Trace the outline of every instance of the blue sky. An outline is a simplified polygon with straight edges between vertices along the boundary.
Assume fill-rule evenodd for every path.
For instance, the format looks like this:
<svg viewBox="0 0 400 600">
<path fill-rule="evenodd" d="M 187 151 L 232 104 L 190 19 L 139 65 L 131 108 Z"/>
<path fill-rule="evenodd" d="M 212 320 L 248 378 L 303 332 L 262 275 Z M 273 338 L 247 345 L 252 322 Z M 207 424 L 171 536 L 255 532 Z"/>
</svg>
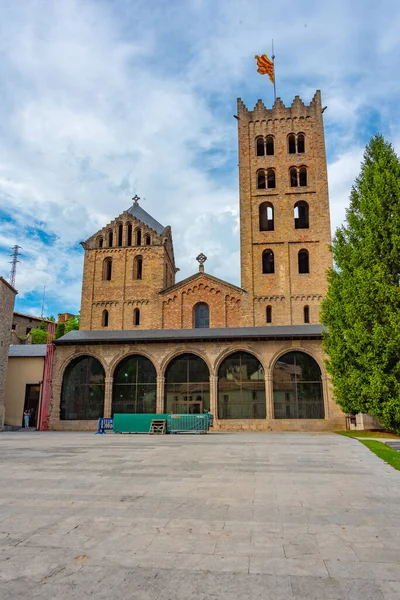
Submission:
<svg viewBox="0 0 400 600">
<path fill-rule="evenodd" d="M 343 220 L 352 182 L 358 173 L 364 147 L 372 133 L 382 132 L 400 152 L 399 65 L 400 6 L 397 0 L 312 1 L 226 0 L 59 0 L 28 0 L 21 4 L 0 0 L 1 18 L 0 29 L 0 274 L 8 278 L 11 247 L 16 243 L 23 247 L 15 285 L 19 291 L 15 310 L 40 315 L 43 289 L 46 285 L 45 314 L 79 311 L 83 253 L 79 244 L 127 208 L 134 192 L 144 198 L 143 207 L 163 224 L 172 226 L 179 277 L 184 278 L 196 270 L 195 256 L 202 251 L 208 256 L 207 271 L 239 285 L 238 187 L 237 164 L 236 98 L 240 96 L 251 109 L 259 97 L 270 107 L 274 96 L 271 83 L 256 72 L 254 54 L 270 53 L 271 37 L 275 44 L 278 95 L 289 105 L 297 93 L 308 103 L 317 88 L 322 90 L 328 162 L 332 226 L 334 230 Z"/>
</svg>

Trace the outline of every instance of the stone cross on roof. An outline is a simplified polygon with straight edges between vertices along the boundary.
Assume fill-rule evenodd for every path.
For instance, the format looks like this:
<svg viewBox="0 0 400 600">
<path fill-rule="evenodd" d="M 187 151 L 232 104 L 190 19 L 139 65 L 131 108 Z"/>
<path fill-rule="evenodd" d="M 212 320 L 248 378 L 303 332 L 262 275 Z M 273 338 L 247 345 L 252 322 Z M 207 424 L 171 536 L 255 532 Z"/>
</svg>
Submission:
<svg viewBox="0 0 400 600">
<path fill-rule="evenodd" d="M 136 193 L 135 196 L 131 199 L 133 200 L 133 204 L 134 206 L 138 206 L 138 205 L 140 198 Z"/>
<path fill-rule="evenodd" d="M 199 272 L 204 272 L 204 263 L 206 262 L 207 258 L 203 253 L 200 253 L 196 258 L 196 259 L 199 263 Z"/>
</svg>

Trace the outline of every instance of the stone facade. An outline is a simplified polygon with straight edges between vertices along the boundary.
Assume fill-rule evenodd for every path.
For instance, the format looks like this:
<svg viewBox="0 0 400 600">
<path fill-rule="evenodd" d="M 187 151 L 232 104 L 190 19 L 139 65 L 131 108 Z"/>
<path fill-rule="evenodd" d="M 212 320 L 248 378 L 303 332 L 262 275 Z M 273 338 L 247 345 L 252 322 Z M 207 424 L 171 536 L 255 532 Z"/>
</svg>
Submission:
<svg viewBox="0 0 400 600">
<path fill-rule="evenodd" d="M 157 413 L 163 413 L 165 402 L 164 396 L 165 374 L 168 365 L 173 358 L 184 353 L 192 353 L 202 358 L 209 368 L 210 388 L 210 410 L 215 416 L 215 430 L 304 430 L 315 431 L 345 429 L 345 418 L 339 407 L 333 401 L 332 390 L 323 365 L 324 358 L 320 340 L 305 340 L 256 341 L 252 342 L 236 341 L 232 342 L 218 341 L 195 343 L 191 342 L 139 344 L 108 344 L 64 345 L 57 346 L 53 368 L 53 400 L 50 417 L 50 428 L 65 430 L 94 430 L 97 425 L 95 421 L 84 421 L 60 420 L 60 404 L 63 376 L 66 366 L 75 358 L 82 356 L 93 356 L 102 363 L 105 373 L 105 390 L 104 417 L 111 417 L 113 378 L 116 367 L 125 357 L 138 354 L 149 358 L 155 366 L 157 374 Z M 321 368 L 325 415 L 325 419 L 274 419 L 273 408 L 272 371 L 278 358 L 284 354 L 295 350 L 302 351 L 313 357 Z M 245 351 L 257 357 L 264 368 L 266 400 L 266 419 L 227 420 L 218 418 L 217 398 L 218 394 L 218 369 L 225 357 L 237 351 Z"/>
<path fill-rule="evenodd" d="M 252 112 L 238 99 L 239 162 L 241 275 L 241 285 L 248 293 L 249 306 L 245 316 L 245 325 L 266 325 L 266 307 L 271 306 L 271 324 L 277 325 L 298 324 L 304 323 L 304 307 L 308 305 L 309 323 L 318 323 L 319 307 L 327 288 L 326 270 L 333 265 L 329 246 L 331 242 L 327 173 L 321 100 L 319 90 L 308 107 L 297 95 L 290 107 L 285 107 L 281 100 L 277 99 L 272 109 L 267 109 L 260 99 Z M 296 228 L 294 213 L 297 202 L 307 203 L 308 207 L 308 227 Z M 265 274 L 262 268 L 262 254 L 269 249 L 274 252 L 274 272 Z M 273 224 L 260 226 L 260 206 L 268 202 L 273 215 Z M 298 253 L 304 249 L 309 253 L 309 273 L 299 273 Z M 297 186 L 291 185 L 290 169 L 295 168 L 298 172 L 301 167 L 306 168 L 306 181 L 296 180 Z M 260 173 L 265 173 L 265 180 L 257 181 Z M 289 148 L 290 135 L 295 147 Z M 269 170 L 273 181 L 267 181 Z M 298 144 L 300 134 L 302 138 L 302 145 Z"/>
<path fill-rule="evenodd" d="M 320 303 L 327 289 L 326 271 L 332 263 L 329 247 L 331 241 L 327 175 L 321 100 L 319 91 L 307 107 L 298 96 L 287 109 L 279 98 L 270 110 L 260 100 L 252 112 L 238 99 L 241 288 L 203 272 L 205 256 L 199 255 L 199 272 L 175 284 L 176 271 L 171 229 L 160 224 L 141 207 L 136 196 L 134 205 L 82 244 L 85 252 L 81 310 L 81 341 L 72 332 L 56 343 L 50 419 L 50 429 L 95 429 L 96 423 L 90 420 L 60 420 L 60 409 L 64 371 L 74 358 L 88 356 L 98 359 L 100 372 L 104 369 L 105 393 L 104 416 L 111 416 L 114 370 L 124 357 L 138 354 L 149 359 L 156 369 L 157 413 L 166 410 L 165 374 L 169 361 L 183 353 L 192 353 L 204 359 L 209 371 L 209 400 L 211 412 L 216 416 L 215 429 L 312 430 L 340 429 L 345 427 L 344 415 L 335 404 L 324 366 L 321 327 L 317 336 L 312 335 L 312 328 L 317 326 Z M 274 418 L 274 395 L 272 374 L 279 358 L 291 351 L 303 352 L 316 360 L 322 376 L 323 418 Z M 259 373 L 265 373 L 265 391 L 262 384 L 262 413 L 255 411 L 252 415 L 266 414 L 266 418 L 231 419 L 223 410 L 218 414 L 218 376 L 221 360 L 238 351 L 248 352 L 261 362 Z M 289 384 L 288 391 L 277 390 L 277 397 L 292 397 L 289 383 L 297 378 L 295 366 L 282 371 Z M 193 342 L 189 333 L 202 327 L 218 330 Z M 259 405 L 257 388 L 247 395 L 248 404 Z M 201 309 L 207 313 L 206 322 L 197 320 Z M 62 418 L 84 419 L 72 411 L 74 416 Z M 303 339 L 296 334 L 300 325 Z M 304 397 L 314 395 L 306 390 Z"/>
<path fill-rule="evenodd" d="M 4 398 L 6 381 L 8 358 L 8 351 L 10 339 L 10 334 L 13 318 L 13 314 L 16 291 L 6 280 L 0 277 L 0 356 L 0 432 L 3 428 L 4 424 Z"/>
</svg>

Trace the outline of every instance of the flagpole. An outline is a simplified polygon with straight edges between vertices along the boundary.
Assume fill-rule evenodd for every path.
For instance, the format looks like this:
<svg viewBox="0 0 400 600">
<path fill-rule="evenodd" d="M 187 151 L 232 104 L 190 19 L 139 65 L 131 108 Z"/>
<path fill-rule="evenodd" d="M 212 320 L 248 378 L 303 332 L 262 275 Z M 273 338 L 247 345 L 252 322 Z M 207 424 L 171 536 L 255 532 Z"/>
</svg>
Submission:
<svg viewBox="0 0 400 600">
<path fill-rule="evenodd" d="M 271 56 L 273 64 L 274 81 L 273 86 L 274 84 L 274 100 L 276 103 L 276 86 L 275 67 L 275 60 L 274 49 L 273 38 L 272 40 L 272 56 Z"/>
</svg>

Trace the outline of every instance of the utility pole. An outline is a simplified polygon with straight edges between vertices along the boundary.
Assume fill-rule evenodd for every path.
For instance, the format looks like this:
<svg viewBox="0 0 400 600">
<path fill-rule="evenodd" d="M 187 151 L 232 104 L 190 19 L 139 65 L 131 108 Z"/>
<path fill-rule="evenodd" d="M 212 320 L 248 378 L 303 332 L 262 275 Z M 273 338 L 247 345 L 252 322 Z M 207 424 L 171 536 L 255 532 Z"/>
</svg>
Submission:
<svg viewBox="0 0 400 600">
<path fill-rule="evenodd" d="M 18 260 L 20 246 L 19 245 L 15 245 L 12 249 L 13 249 L 13 253 L 9 256 L 13 257 L 11 262 L 12 266 L 10 274 L 10 283 L 14 288 L 15 286 L 16 272 L 17 263 L 21 261 Z"/>
</svg>

